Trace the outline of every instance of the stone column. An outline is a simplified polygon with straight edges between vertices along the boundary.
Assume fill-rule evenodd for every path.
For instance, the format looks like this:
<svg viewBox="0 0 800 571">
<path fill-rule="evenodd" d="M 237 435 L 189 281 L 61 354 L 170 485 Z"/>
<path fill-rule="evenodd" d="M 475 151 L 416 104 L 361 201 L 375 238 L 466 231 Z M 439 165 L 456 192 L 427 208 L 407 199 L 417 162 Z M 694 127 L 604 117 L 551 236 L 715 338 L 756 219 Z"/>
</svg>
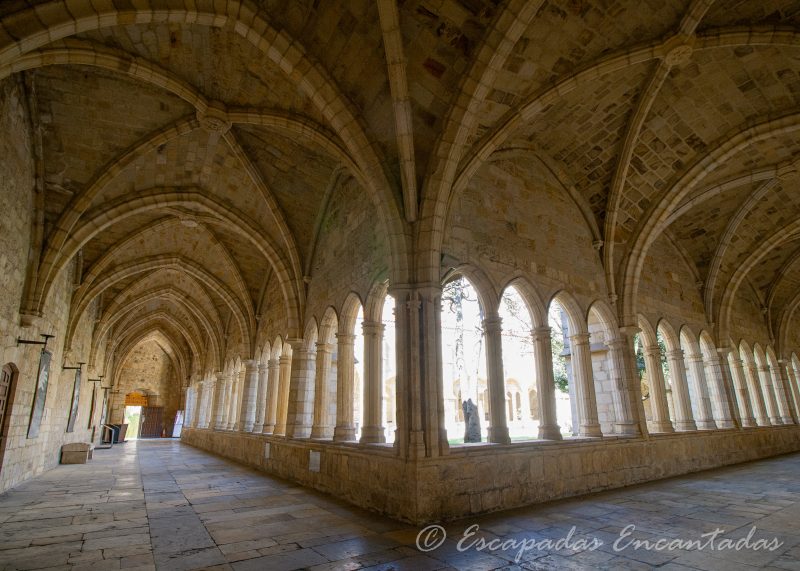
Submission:
<svg viewBox="0 0 800 571">
<path fill-rule="evenodd" d="M 722 429 L 738 428 L 739 424 L 737 412 L 732 398 L 731 375 L 727 359 L 727 354 L 731 350 L 726 347 L 716 348 L 717 354 L 708 358 L 707 369 L 709 373 L 707 378 L 714 411 L 717 428 Z"/>
<path fill-rule="evenodd" d="M 230 414 L 229 430 L 239 431 L 240 420 L 239 416 L 240 410 L 240 406 L 245 378 L 245 370 L 243 366 L 234 376 L 233 381 L 233 396 Z"/>
<path fill-rule="evenodd" d="M 573 377 L 575 378 L 577 407 L 580 424 L 578 435 L 585 437 L 598 437 L 602 436 L 597 414 L 596 394 L 593 379 L 589 341 L 590 337 L 588 333 L 570 335 L 570 343 L 572 354 Z"/>
<path fill-rule="evenodd" d="M 696 419 L 697 427 L 702 430 L 712 430 L 717 428 L 715 421 L 714 421 L 707 389 L 705 375 L 705 364 L 701 354 L 691 354 L 686 357 L 689 364 L 694 391 L 697 398 L 696 406 L 698 414 L 698 418 Z"/>
<path fill-rule="evenodd" d="M 243 362 L 244 368 L 240 373 L 240 400 L 239 411 L 238 430 L 242 432 L 252 432 L 255 423 L 256 415 L 256 399 L 258 387 L 258 362 L 254 360 L 247 360 Z"/>
<path fill-rule="evenodd" d="M 195 409 L 194 418 L 192 425 L 195 429 L 203 425 L 203 417 L 205 417 L 205 409 L 203 405 L 205 404 L 206 396 L 208 392 L 208 381 L 204 381 L 197 385 L 197 390 L 195 393 L 195 403 L 194 405 Z"/>
<path fill-rule="evenodd" d="M 268 366 L 259 362 L 258 369 L 258 386 L 256 396 L 256 419 L 252 431 L 258 434 L 262 433 L 264 426 L 266 411 L 266 405 L 268 381 Z"/>
<path fill-rule="evenodd" d="M 208 390 L 211 385 L 208 379 L 205 380 L 197 386 L 197 411 L 196 422 L 194 426 L 196 428 L 203 428 L 205 423 L 206 415 L 206 400 L 208 397 Z"/>
<path fill-rule="evenodd" d="M 195 397 L 199 383 L 195 384 L 197 385 L 186 388 L 184 399 L 184 428 L 192 428 L 195 426 L 196 412 L 196 407 L 193 401 Z"/>
<path fill-rule="evenodd" d="M 766 403 L 767 412 L 771 425 L 778 425 L 782 424 L 775 397 L 775 393 L 772 384 L 772 380 L 768 366 L 761 366 L 757 368 Z"/>
<path fill-rule="evenodd" d="M 210 419 L 213 413 L 212 408 L 212 404 L 215 381 L 211 379 L 207 379 L 204 383 L 201 405 L 201 414 L 199 428 L 205 429 L 209 427 Z"/>
<path fill-rule="evenodd" d="M 641 386 L 637 368 L 634 347 L 634 336 L 638 329 L 634 327 L 619 327 L 619 336 L 606 342 L 610 350 L 610 357 L 612 362 L 615 385 L 613 396 L 615 415 L 615 430 L 616 434 L 633 435 L 640 435 L 646 432 L 647 428 L 644 418 L 644 410 L 641 401 Z M 665 409 L 667 423 L 669 420 L 668 409 Z M 662 390 L 664 384 L 662 375 Z"/>
<path fill-rule="evenodd" d="M 221 430 L 227 429 L 228 416 L 228 412 L 230 405 L 230 401 L 231 397 L 230 392 L 230 374 L 226 373 L 222 381 L 223 401 L 222 417 Z"/>
<path fill-rule="evenodd" d="M 287 425 L 288 404 L 291 370 L 291 357 L 287 356 L 285 350 L 279 359 L 279 376 L 278 391 L 277 414 L 275 428 L 273 434 L 285 436 Z"/>
<path fill-rule="evenodd" d="M 332 346 L 328 343 L 318 342 L 316 346 L 316 365 L 314 399 L 313 422 L 311 433 L 311 438 L 324 439 L 332 438 L 332 431 L 327 421 L 328 417 L 328 398 L 329 390 L 328 383 L 332 358 Z"/>
<path fill-rule="evenodd" d="M 551 327 L 544 326 L 533 329 L 532 334 L 534 345 L 534 353 L 538 404 L 540 417 L 538 439 L 562 440 L 562 435 L 557 422 L 555 388 L 552 359 L 552 352 Z"/>
<path fill-rule="evenodd" d="M 697 430 L 697 426 L 694 420 L 685 367 L 684 352 L 680 349 L 675 349 L 665 353 L 669 363 L 672 384 L 673 404 L 675 411 L 675 419 L 674 428 L 679 431 L 692 431 Z"/>
<path fill-rule="evenodd" d="M 784 360 L 778 361 L 782 368 L 782 372 L 786 375 L 786 383 L 788 386 L 787 392 L 792 398 L 792 412 L 796 424 L 800 422 L 800 392 L 798 389 L 796 378 L 791 362 Z"/>
<path fill-rule="evenodd" d="M 765 404 L 763 399 L 764 395 L 762 391 L 758 368 L 755 364 L 750 364 L 746 369 L 748 385 L 750 394 L 753 399 L 756 420 L 759 426 L 770 426 L 771 424 L 767 413 Z"/>
<path fill-rule="evenodd" d="M 789 399 L 784 381 L 786 374 L 784 369 L 779 363 L 777 369 L 770 368 L 770 370 L 781 420 L 784 425 L 793 424 L 794 422 L 789 404 Z"/>
<path fill-rule="evenodd" d="M 644 352 L 646 364 L 646 369 L 649 383 L 651 399 L 651 411 L 652 419 L 650 429 L 651 432 L 656 432 L 669 433 L 674 432 L 674 428 L 670 419 L 666 393 L 666 384 L 661 363 L 661 354 L 658 346 L 644 348 Z"/>
<path fill-rule="evenodd" d="M 743 363 L 741 359 L 733 357 L 733 366 L 731 369 L 731 374 L 737 398 L 738 406 L 740 413 L 740 421 L 742 427 L 754 427 L 756 424 L 748 392 L 746 376 L 743 367 Z"/>
<path fill-rule="evenodd" d="M 276 426 L 277 419 L 279 374 L 279 359 L 270 359 L 268 362 L 268 379 L 267 402 L 265 410 L 265 418 L 264 427 L 261 433 L 268 434 L 273 434 Z"/>
<path fill-rule="evenodd" d="M 495 316 L 483 320 L 484 333 L 486 342 L 487 374 L 487 382 L 489 394 L 489 407 L 490 425 L 488 431 L 488 438 L 489 442 L 506 444 L 510 443 L 510 439 L 507 421 L 504 377 L 502 355 L 501 319 Z"/>
<path fill-rule="evenodd" d="M 226 421 L 225 419 L 226 401 L 226 376 L 222 371 L 216 373 L 216 379 L 213 403 L 213 428 L 217 430 L 224 430 Z"/>
<path fill-rule="evenodd" d="M 191 427 L 196 428 L 200 425 L 202 412 L 202 404 L 204 383 L 200 382 L 195 387 L 192 394 L 192 414 Z"/>
<path fill-rule="evenodd" d="M 364 372 L 363 425 L 361 431 L 360 443 L 382 443 L 386 441 L 382 418 L 383 390 L 383 366 L 382 357 L 384 325 L 380 322 L 373 322 L 363 321 L 362 326 L 365 341 Z"/>
<path fill-rule="evenodd" d="M 397 355 L 397 402 L 395 447 L 399 456 L 405 458 L 435 457 L 447 454 L 449 450 L 445 425 L 445 414 L 442 369 L 441 330 L 441 285 L 437 283 L 422 285 L 408 285 L 394 288 L 389 292 L 395 300 Z"/>
<path fill-rule="evenodd" d="M 305 350 L 303 340 L 298 340 L 292 354 L 287 422 L 287 436 L 293 438 L 308 438 L 311 432 L 313 416 L 314 380 L 316 354 L 312 351 Z"/>
<path fill-rule="evenodd" d="M 354 394 L 354 346 L 355 336 L 351 334 L 337 333 L 338 349 L 337 380 L 337 418 L 333 441 L 355 441 L 354 410 L 353 404 Z"/>
<path fill-rule="evenodd" d="M 233 424 L 233 416 L 232 411 L 235 405 L 236 396 L 235 393 L 235 386 L 236 376 L 234 372 L 229 372 L 226 376 L 225 385 L 226 401 L 224 415 L 224 425 L 223 429 L 230 430 Z"/>
</svg>

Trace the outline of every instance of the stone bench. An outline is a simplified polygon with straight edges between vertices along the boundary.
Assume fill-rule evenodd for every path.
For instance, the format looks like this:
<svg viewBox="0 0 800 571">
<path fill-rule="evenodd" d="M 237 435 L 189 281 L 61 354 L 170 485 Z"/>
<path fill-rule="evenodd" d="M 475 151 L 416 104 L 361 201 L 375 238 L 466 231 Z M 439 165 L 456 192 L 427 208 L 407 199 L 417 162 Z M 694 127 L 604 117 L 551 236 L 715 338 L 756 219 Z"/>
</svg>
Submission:
<svg viewBox="0 0 800 571">
<path fill-rule="evenodd" d="M 84 464 L 92 458 L 93 445 L 89 443 L 70 443 L 62 446 L 61 451 L 61 464 Z"/>
</svg>

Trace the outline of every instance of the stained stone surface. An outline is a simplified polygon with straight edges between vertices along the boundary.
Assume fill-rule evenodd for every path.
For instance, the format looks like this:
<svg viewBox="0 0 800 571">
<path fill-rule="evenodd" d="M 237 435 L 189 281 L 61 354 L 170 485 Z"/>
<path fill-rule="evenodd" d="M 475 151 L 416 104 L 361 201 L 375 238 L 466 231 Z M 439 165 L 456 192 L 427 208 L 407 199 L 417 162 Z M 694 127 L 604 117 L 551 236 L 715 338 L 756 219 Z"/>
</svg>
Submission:
<svg viewBox="0 0 800 571">
<path fill-rule="evenodd" d="M 312 570 L 539 569 L 701 569 L 706 570 L 797 569 L 800 556 L 800 453 L 574 499 L 446 524 L 447 538 L 440 547 L 424 553 L 416 547 L 418 528 L 354 508 L 327 496 L 257 472 L 174 441 L 139 441 L 96 452 L 90 464 L 61 466 L 0 496 L 0 569 L 129 569 Z M 649 550 L 626 545 L 631 540 L 696 539 L 717 529 L 723 530 L 715 540 L 717 549 Z M 462 545 L 473 544 L 477 538 L 537 542 L 516 561 L 519 548 L 499 546 L 459 550 L 458 542 L 474 523 L 479 531 Z M 755 526 L 751 541 L 776 539 L 783 544 L 773 551 L 719 549 L 722 539 L 740 540 Z M 541 541 L 570 538 L 566 549 L 545 549 Z M 602 542 L 596 549 L 581 549 L 580 540 Z M 628 537 L 620 534 L 628 525 L 636 526 Z"/>
</svg>

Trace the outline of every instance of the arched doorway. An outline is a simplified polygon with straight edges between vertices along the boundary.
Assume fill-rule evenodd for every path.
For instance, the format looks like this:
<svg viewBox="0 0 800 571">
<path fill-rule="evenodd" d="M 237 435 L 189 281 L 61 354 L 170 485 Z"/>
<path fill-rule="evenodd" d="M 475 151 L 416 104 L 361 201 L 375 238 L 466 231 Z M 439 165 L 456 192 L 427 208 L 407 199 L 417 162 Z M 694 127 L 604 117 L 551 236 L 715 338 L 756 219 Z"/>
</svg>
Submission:
<svg viewBox="0 0 800 571">
<path fill-rule="evenodd" d="M 10 363 L 3 366 L 0 378 L 0 471 L 2 470 L 4 457 L 8 436 L 10 421 L 10 414 L 13 403 L 18 373 L 17 367 Z"/>
</svg>

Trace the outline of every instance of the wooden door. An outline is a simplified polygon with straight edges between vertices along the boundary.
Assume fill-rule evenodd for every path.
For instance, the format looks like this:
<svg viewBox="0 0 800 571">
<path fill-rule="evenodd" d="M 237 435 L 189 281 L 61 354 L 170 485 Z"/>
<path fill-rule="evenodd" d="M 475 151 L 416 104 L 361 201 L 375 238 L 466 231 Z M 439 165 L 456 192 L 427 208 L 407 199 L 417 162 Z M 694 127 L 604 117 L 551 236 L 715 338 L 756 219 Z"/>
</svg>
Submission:
<svg viewBox="0 0 800 571">
<path fill-rule="evenodd" d="M 2 373 L 0 373 L 0 470 L 2 469 L 4 456 L 5 453 L 10 420 L 9 415 L 10 410 L 13 399 L 14 381 L 14 369 L 8 365 L 2 366 Z"/>
<path fill-rule="evenodd" d="M 11 385 L 13 376 L 13 372 L 10 367 L 4 366 L 2 369 L 2 375 L 0 378 L 0 442 L 6 438 L 6 419 L 11 393 Z"/>
<path fill-rule="evenodd" d="M 143 406 L 141 410 L 141 426 L 139 436 L 139 438 L 156 438 L 161 437 L 163 428 L 163 407 L 157 407 Z"/>
</svg>

